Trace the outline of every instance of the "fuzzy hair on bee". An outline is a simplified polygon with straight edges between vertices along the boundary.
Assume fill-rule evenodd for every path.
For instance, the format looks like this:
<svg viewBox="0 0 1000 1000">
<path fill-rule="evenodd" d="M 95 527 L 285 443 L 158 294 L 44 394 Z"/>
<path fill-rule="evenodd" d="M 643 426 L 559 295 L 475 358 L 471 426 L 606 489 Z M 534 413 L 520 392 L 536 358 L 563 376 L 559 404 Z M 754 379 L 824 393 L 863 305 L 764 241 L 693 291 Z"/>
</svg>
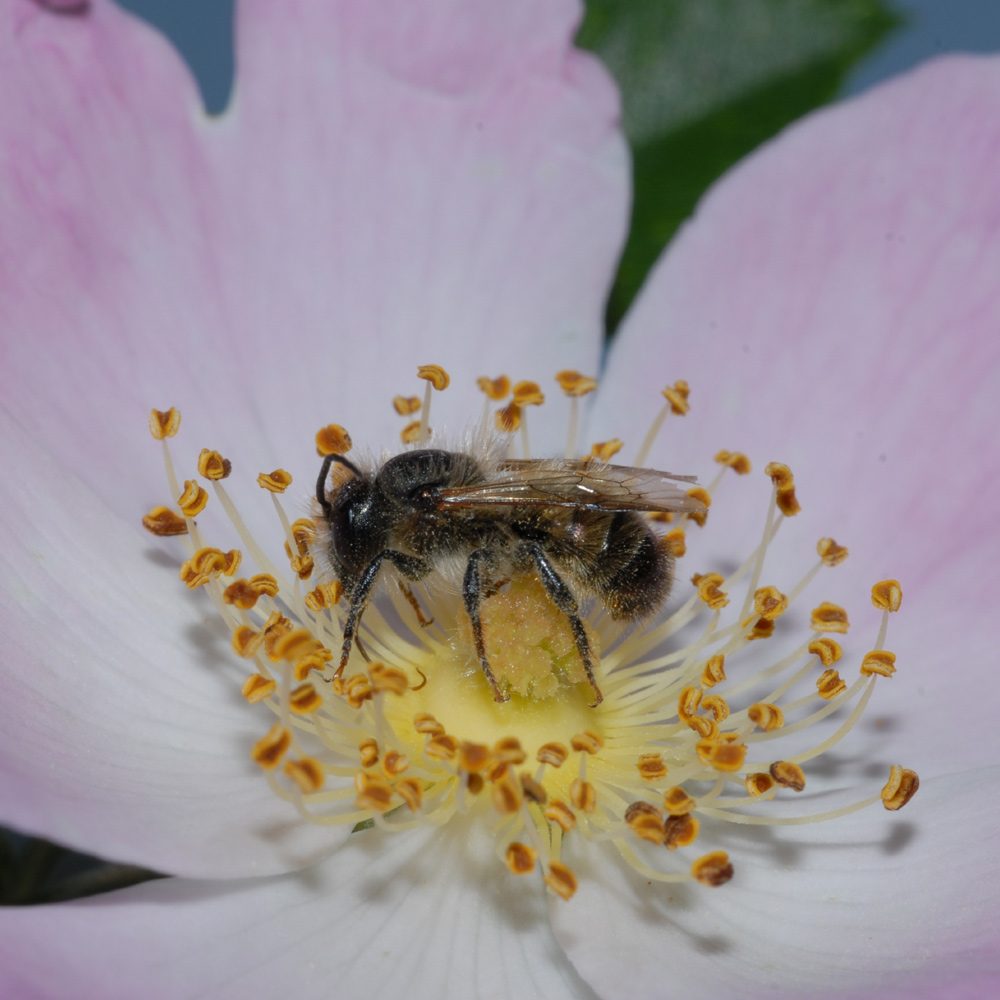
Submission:
<svg viewBox="0 0 1000 1000">
<path fill-rule="evenodd" d="M 595 677 L 590 644 L 580 616 L 578 596 L 596 598 L 616 620 L 638 621 L 658 611 L 667 599 L 673 578 L 673 559 L 651 529 L 643 512 L 697 512 L 703 507 L 686 493 L 694 477 L 588 460 L 506 458 L 506 442 L 472 433 L 454 450 L 417 445 L 379 462 L 355 461 L 340 453 L 325 456 L 316 487 L 320 547 L 349 600 L 338 674 L 346 667 L 362 615 L 385 563 L 393 567 L 406 581 L 420 581 L 459 567 L 461 592 L 482 669 L 497 701 L 508 701 L 490 666 L 480 612 L 483 600 L 510 578 L 535 574 L 558 609 L 566 616 L 597 705 L 603 699 Z"/>
</svg>

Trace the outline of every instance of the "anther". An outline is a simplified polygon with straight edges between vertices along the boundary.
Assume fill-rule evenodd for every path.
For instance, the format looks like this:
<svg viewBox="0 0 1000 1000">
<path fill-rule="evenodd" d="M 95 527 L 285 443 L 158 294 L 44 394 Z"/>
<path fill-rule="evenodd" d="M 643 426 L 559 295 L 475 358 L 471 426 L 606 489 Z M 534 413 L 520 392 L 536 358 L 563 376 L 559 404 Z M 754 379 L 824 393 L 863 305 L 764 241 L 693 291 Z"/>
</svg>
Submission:
<svg viewBox="0 0 1000 1000">
<path fill-rule="evenodd" d="M 590 782 L 577 778 L 570 785 L 570 801 L 575 808 L 587 814 L 593 813 L 596 807 L 596 790 Z"/>
<path fill-rule="evenodd" d="M 709 695 L 702 698 L 701 705 L 702 711 L 710 712 L 717 724 L 726 720 L 731 712 L 728 704 L 725 699 L 718 695 Z"/>
<path fill-rule="evenodd" d="M 846 559 L 849 553 L 847 548 L 838 544 L 831 538 L 821 538 L 817 544 L 817 552 L 823 562 L 827 566 L 832 567 L 840 564 Z"/>
<path fill-rule="evenodd" d="M 667 386 L 662 390 L 662 394 L 667 400 L 670 406 L 671 412 L 678 415 L 684 415 L 688 413 L 690 408 L 688 401 L 690 390 L 688 383 L 683 380 L 678 380 L 671 386 Z"/>
<path fill-rule="evenodd" d="M 725 851 L 716 851 L 705 855 L 693 863 L 691 870 L 691 874 L 698 882 L 707 886 L 715 887 L 723 885 L 733 877 L 734 871 Z"/>
<path fill-rule="evenodd" d="M 907 804 L 919 788 L 919 777 L 913 770 L 903 768 L 899 765 L 892 765 L 890 772 L 890 779 L 881 791 L 881 797 L 884 807 L 890 811 L 897 811 Z"/>
<path fill-rule="evenodd" d="M 555 379 L 564 393 L 570 397 L 578 397 L 591 392 L 597 388 L 597 380 L 572 370 L 563 370 L 556 374 Z"/>
<path fill-rule="evenodd" d="M 328 584 L 321 584 L 304 596 L 305 604 L 313 612 L 331 608 L 339 603 L 343 595 L 343 587 L 339 580 L 335 580 Z"/>
<path fill-rule="evenodd" d="M 674 786 L 663 793 L 663 801 L 664 809 L 672 816 L 688 815 L 695 807 L 697 802 L 680 786 Z"/>
<path fill-rule="evenodd" d="M 417 376 L 429 382 L 435 390 L 442 391 L 448 387 L 450 383 L 450 377 L 443 367 L 431 364 L 418 367 Z"/>
<path fill-rule="evenodd" d="M 713 459 L 718 463 L 731 468 L 739 475 L 745 475 L 750 473 L 752 467 L 749 459 L 745 454 L 738 452 L 731 452 L 723 450 L 718 452 Z"/>
<path fill-rule="evenodd" d="M 786 516 L 792 516 L 798 513 L 801 509 L 796 497 L 795 493 L 793 476 L 788 466 L 781 463 L 773 462 L 766 465 L 765 472 L 772 480 L 776 488 L 776 503 L 779 510 Z"/>
<path fill-rule="evenodd" d="M 408 769 L 410 762 L 408 758 L 394 749 L 389 749 L 382 760 L 381 767 L 382 771 L 386 778 L 392 778 L 397 777 Z"/>
<path fill-rule="evenodd" d="M 315 434 L 315 442 L 317 453 L 322 457 L 332 454 L 345 454 L 351 450 L 352 442 L 349 434 L 343 426 L 333 423 L 322 428 Z"/>
<path fill-rule="evenodd" d="M 769 773 L 762 772 L 755 772 L 746 775 L 745 786 L 750 795 L 756 797 L 764 794 L 771 790 L 775 784 L 774 780 Z"/>
<path fill-rule="evenodd" d="M 642 780 L 651 782 L 661 780 L 667 775 L 668 769 L 659 752 L 641 753 L 636 764 Z"/>
<path fill-rule="evenodd" d="M 142 519 L 143 526 L 154 535 L 165 537 L 187 534 L 188 528 L 186 520 L 168 507 L 162 506 L 155 506 Z"/>
<path fill-rule="evenodd" d="M 604 746 L 604 740 L 600 735 L 590 729 L 576 734 L 570 739 L 572 750 L 585 752 L 591 755 L 597 754 Z M 551 746 L 550 743 L 545 746 Z"/>
<path fill-rule="evenodd" d="M 902 595 L 901 586 L 897 580 L 891 579 L 878 582 L 872 588 L 872 603 L 879 610 L 893 612 L 898 611 L 901 605 Z"/>
<path fill-rule="evenodd" d="M 766 620 L 773 621 L 782 615 L 788 607 L 788 598 L 772 586 L 767 586 L 756 591 L 754 595 L 754 605 L 755 613 Z"/>
<path fill-rule="evenodd" d="M 820 632 L 827 632 L 846 633 L 849 628 L 849 623 L 847 612 L 841 607 L 830 602 L 823 602 L 811 612 L 811 618 L 810 627 L 814 630 Z"/>
<path fill-rule="evenodd" d="M 484 376 L 477 378 L 477 384 L 479 388 L 490 400 L 498 402 L 504 400 L 510 392 L 511 388 L 511 382 L 509 377 L 505 375 L 501 375 L 494 379 Z"/>
<path fill-rule="evenodd" d="M 149 417 L 149 428 L 153 437 L 158 440 L 174 437 L 179 430 L 181 418 L 180 412 L 172 406 L 167 411 L 151 410 Z"/>
<path fill-rule="evenodd" d="M 379 662 L 370 664 L 368 671 L 373 693 L 378 694 L 387 692 L 400 696 L 404 695 L 409 689 L 409 680 L 405 672 L 400 669 L 386 666 Z"/>
<path fill-rule="evenodd" d="M 544 403 L 544 394 L 541 390 L 540 386 L 535 382 L 529 381 L 520 381 L 513 386 L 513 402 L 522 408 L 529 405 L 540 405 Z"/>
<path fill-rule="evenodd" d="M 421 435 L 422 421 L 416 420 L 407 425 L 400 433 L 401 441 L 405 444 L 410 444 L 415 443 L 421 439 Z M 431 429 L 427 428 L 427 439 L 431 434 Z"/>
<path fill-rule="evenodd" d="M 681 528 L 674 528 L 667 532 L 661 539 L 661 543 L 675 559 L 683 558 L 686 553 L 686 532 Z"/>
<path fill-rule="evenodd" d="M 556 768 L 560 767 L 564 763 L 568 756 L 568 750 L 563 744 L 555 742 L 550 742 L 541 746 L 536 753 L 536 759 L 540 762 Z"/>
<path fill-rule="evenodd" d="M 809 643 L 807 648 L 809 653 L 818 656 L 823 666 L 829 668 L 834 663 L 840 660 L 842 656 L 842 648 L 836 641 L 828 637 L 824 636 Z"/>
<path fill-rule="evenodd" d="M 187 480 L 184 484 L 184 489 L 177 502 L 185 516 L 193 518 L 203 511 L 208 501 L 208 492 L 194 480 Z"/>
<path fill-rule="evenodd" d="M 241 625 L 232 634 L 232 647 L 237 656 L 244 658 L 250 658 L 256 653 L 265 640 L 265 632 L 257 631 L 249 626 Z"/>
<path fill-rule="evenodd" d="M 566 901 L 572 898 L 577 889 L 577 880 L 571 869 L 559 862 L 552 861 L 549 866 L 549 872 L 544 878 L 545 883 L 562 898 Z"/>
<path fill-rule="evenodd" d="M 434 736 L 443 735 L 445 731 L 443 726 L 431 715 L 427 713 L 420 713 L 414 717 L 413 723 L 415 731 L 422 734 Z"/>
<path fill-rule="evenodd" d="M 397 414 L 401 416 L 408 416 L 419 411 L 421 404 L 420 398 L 416 396 L 406 397 L 398 395 L 393 399 L 393 406 Z"/>
<path fill-rule="evenodd" d="M 625 812 L 625 821 L 634 833 L 640 838 L 659 844 L 664 843 L 664 822 L 662 812 L 651 804 L 643 801 L 632 802 Z"/>
<path fill-rule="evenodd" d="M 242 694 L 250 704 L 256 703 L 270 696 L 276 690 L 276 683 L 273 679 L 265 677 L 257 672 L 249 676 L 242 686 Z"/>
<path fill-rule="evenodd" d="M 561 801 L 556 800 L 551 802 L 544 812 L 545 818 L 551 822 L 555 823 L 561 828 L 564 833 L 568 833 L 576 824 L 576 817 L 568 805 Z"/>
<path fill-rule="evenodd" d="M 367 738 L 359 744 L 358 748 L 362 767 L 367 768 L 375 767 L 379 760 L 379 752 L 377 742 L 374 738 Z"/>
<path fill-rule="evenodd" d="M 710 739 L 714 740 L 719 734 L 719 727 L 714 718 L 707 716 L 694 716 L 686 720 L 688 727 L 697 732 L 702 739 Z"/>
<path fill-rule="evenodd" d="M 513 815 L 520 810 L 523 800 L 523 793 L 521 784 L 511 765 L 505 763 L 492 781 L 492 797 L 494 806 L 501 815 Z"/>
<path fill-rule="evenodd" d="M 496 429 L 503 433 L 512 433 L 518 430 L 521 424 L 521 407 L 517 403 L 512 401 L 506 406 L 496 411 L 494 415 Z"/>
<path fill-rule="evenodd" d="M 526 755 L 520 742 L 516 737 L 506 737 L 496 742 L 493 748 L 493 754 L 496 760 L 507 763 L 518 765 L 522 763 L 526 760 Z"/>
<path fill-rule="evenodd" d="M 292 690 L 289 695 L 289 706 L 294 713 L 301 714 L 311 714 L 319 710 L 322 706 L 322 699 L 313 684 L 305 683 Z"/>
<path fill-rule="evenodd" d="M 216 481 L 224 479 L 230 475 L 232 467 L 230 461 L 222 456 L 219 452 L 207 449 L 202 449 L 198 459 L 197 466 L 199 474 L 210 480 Z"/>
<path fill-rule="evenodd" d="M 867 676 L 875 675 L 890 677 L 896 672 L 895 662 L 896 658 L 895 654 L 887 650 L 876 650 L 865 655 L 860 670 L 861 674 Z"/>
<path fill-rule="evenodd" d="M 723 740 L 719 738 L 712 739 L 700 739 L 695 748 L 699 759 L 705 764 L 719 771 L 734 772 L 742 769 L 747 749 L 745 745 Z"/>
<path fill-rule="evenodd" d="M 434 759 L 453 760 L 458 753 L 458 741 L 451 735 L 443 733 L 431 737 L 426 744 L 424 751 L 427 756 Z"/>
<path fill-rule="evenodd" d="M 783 726 L 784 722 L 783 712 L 779 706 L 769 703 L 754 703 L 747 711 L 749 719 L 754 722 L 757 727 L 766 732 L 770 732 Z"/>
<path fill-rule="evenodd" d="M 229 585 L 223 592 L 223 600 L 228 604 L 233 605 L 241 609 L 246 610 L 253 608 L 260 596 L 255 587 L 248 580 L 240 578 Z"/>
<path fill-rule="evenodd" d="M 791 789 L 796 792 L 800 792 L 805 788 L 806 782 L 804 773 L 799 765 L 790 761 L 776 761 L 770 765 L 769 771 L 770 775 L 778 785 Z"/>
<path fill-rule="evenodd" d="M 690 720 L 695 714 L 700 704 L 702 695 L 702 691 L 700 687 L 690 686 L 683 688 L 679 696 L 677 713 L 680 720 L 686 722 Z"/>
<path fill-rule="evenodd" d="M 251 753 L 252 759 L 260 766 L 266 770 L 273 770 L 279 763 L 291 744 L 291 733 L 279 723 L 275 723 L 266 735 L 255 744 Z"/>
<path fill-rule="evenodd" d="M 716 684 L 726 680 L 725 669 L 724 671 L 725 657 L 723 654 L 714 654 L 706 663 L 702 674 L 701 681 L 702 685 L 706 687 L 712 687 Z"/>
<path fill-rule="evenodd" d="M 304 794 L 314 793 L 322 789 L 325 781 L 325 775 L 321 763 L 310 756 L 295 760 L 288 760 L 284 766 L 284 773 L 295 782 Z"/>
<path fill-rule="evenodd" d="M 697 839 L 700 828 L 700 824 L 697 818 L 689 814 L 682 814 L 675 816 L 670 816 L 664 824 L 663 843 L 669 851 L 689 846 Z"/>
<path fill-rule="evenodd" d="M 712 501 L 710 494 L 702 487 L 693 487 L 687 491 L 687 495 L 694 500 L 702 505 L 704 509 L 700 510 L 695 510 L 688 513 L 688 517 L 700 527 L 704 527 L 707 519 L 708 509 L 711 505 Z"/>
<path fill-rule="evenodd" d="M 422 804 L 422 800 L 423 786 L 419 779 L 411 778 L 405 778 L 395 782 L 394 791 L 402 797 L 410 810 L 415 813 L 420 811 Z"/>
<path fill-rule="evenodd" d="M 590 451 L 590 458 L 602 462 L 606 463 L 610 461 L 612 457 L 620 451 L 625 443 L 620 439 L 614 438 L 604 442 L 599 442 L 592 445 Z"/>
<path fill-rule="evenodd" d="M 770 638 L 774 632 L 775 625 L 774 621 L 766 618 L 761 617 L 756 619 L 752 626 L 745 635 L 746 641 L 752 641 Z"/>
<path fill-rule="evenodd" d="M 526 772 L 521 772 L 519 778 L 524 798 L 533 803 L 539 805 L 544 805 L 548 798 L 547 793 L 542 785 Z"/>
<path fill-rule="evenodd" d="M 392 789 L 386 779 L 379 775 L 372 775 L 364 771 L 358 771 L 355 776 L 356 804 L 358 808 L 382 813 L 388 810 L 391 806 Z"/>
<path fill-rule="evenodd" d="M 721 590 L 721 584 L 725 581 L 720 573 L 709 573 L 707 574 L 696 574 L 692 579 L 692 583 L 696 586 L 699 598 L 714 610 L 720 610 L 729 604 L 729 600 L 727 594 Z"/>
<path fill-rule="evenodd" d="M 257 482 L 260 487 L 274 493 L 279 494 L 284 492 L 291 484 L 293 480 L 291 474 L 284 470 L 279 468 L 269 473 L 262 473 L 258 475 Z"/>
<path fill-rule="evenodd" d="M 816 684 L 817 690 L 821 697 L 827 700 L 831 700 L 842 694 L 848 688 L 836 669 L 831 668 L 824 671 L 817 680 Z"/>
<path fill-rule="evenodd" d="M 458 766 L 463 770 L 472 773 L 479 773 L 488 769 L 492 762 L 492 755 L 490 749 L 485 745 L 463 740 L 459 746 Z"/>
<path fill-rule="evenodd" d="M 534 870 L 537 862 L 537 852 L 530 846 L 517 842 L 513 842 L 508 846 L 505 856 L 505 862 L 509 870 L 514 874 L 524 874 Z"/>
</svg>

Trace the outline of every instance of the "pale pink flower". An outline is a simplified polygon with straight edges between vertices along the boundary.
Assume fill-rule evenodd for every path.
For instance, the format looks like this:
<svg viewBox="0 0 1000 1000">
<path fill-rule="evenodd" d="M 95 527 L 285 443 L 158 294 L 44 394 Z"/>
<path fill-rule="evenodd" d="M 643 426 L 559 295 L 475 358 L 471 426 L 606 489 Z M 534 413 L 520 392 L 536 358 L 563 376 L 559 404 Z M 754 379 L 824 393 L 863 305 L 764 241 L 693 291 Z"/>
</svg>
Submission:
<svg viewBox="0 0 1000 1000">
<path fill-rule="evenodd" d="M 876 578 L 899 577 L 906 597 L 889 635 L 901 670 L 879 693 L 879 707 L 840 749 L 857 768 L 900 761 L 921 773 L 922 789 L 902 820 L 868 810 L 825 824 L 741 839 L 737 878 L 721 889 L 650 887 L 607 851 L 576 857 L 581 889 L 569 904 L 507 874 L 480 828 L 454 820 L 438 831 L 352 837 L 305 824 L 271 793 L 246 754 L 261 726 L 235 687 L 226 637 L 177 583 L 175 548 L 144 533 L 137 518 L 163 497 L 162 470 L 144 424 L 149 407 L 176 405 L 185 413 L 184 462 L 205 444 L 250 470 L 286 467 L 307 484 L 316 472 L 313 431 L 335 418 L 375 446 L 391 442 L 400 428 L 387 397 L 410 389 L 416 365 L 435 360 L 450 368 L 454 387 L 434 401 L 438 419 L 453 425 L 479 410 L 474 377 L 504 371 L 541 381 L 560 368 L 597 369 L 601 310 L 627 217 L 627 161 L 612 84 L 593 60 L 571 49 L 576 3 L 240 0 L 234 108 L 215 121 L 199 113 L 194 85 L 164 41 L 104 0 L 58 15 L 29 0 L 0 2 L 0 419 L 4 653 L 0 667 L 0 820 L 80 849 L 180 876 L 66 905 L 0 911 L 0 991 L 5 996 L 444 997 L 858 996 L 983 996 L 1000 982 L 994 605 L 997 599 L 1000 358 L 1000 61 L 946 59 L 793 128 L 719 183 L 657 268 L 608 356 L 587 439 L 642 433 L 664 381 L 685 377 L 693 386 L 693 414 L 670 425 L 649 463 L 706 475 L 709 456 L 724 446 L 792 465 L 807 516 L 789 522 L 781 551 L 807 550 L 826 532 L 852 546 L 830 596 L 864 593 Z M 697 558 L 731 560 L 759 530 L 759 510 L 741 481 Z M 562 418 L 532 431 L 537 451 L 561 448 Z M 243 511 L 260 536 L 270 532 L 267 506 L 252 502 Z"/>
</svg>

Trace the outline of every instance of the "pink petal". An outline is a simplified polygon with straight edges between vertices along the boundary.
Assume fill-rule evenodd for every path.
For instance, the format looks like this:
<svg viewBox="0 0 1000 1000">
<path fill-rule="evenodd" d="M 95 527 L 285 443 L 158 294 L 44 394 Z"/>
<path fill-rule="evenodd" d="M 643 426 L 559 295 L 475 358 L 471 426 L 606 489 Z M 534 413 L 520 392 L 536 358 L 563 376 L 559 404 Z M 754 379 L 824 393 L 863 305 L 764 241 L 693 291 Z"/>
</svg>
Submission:
<svg viewBox="0 0 1000 1000">
<path fill-rule="evenodd" d="M 493 853 L 493 842 L 479 827 L 457 819 L 441 830 L 384 835 L 371 831 L 355 836 L 327 862 L 296 876 L 227 883 L 171 879 L 61 906 L 0 911 L 0 993 L 45 998 L 76 996 L 171 998 L 310 998 L 386 996 L 464 1000 L 469 997 L 521 1000 L 525 997 L 585 1000 L 593 995 L 558 950 L 547 919 L 541 882 L 531 876 L 512 877 Z"/>
<path fill-rule="evenodd" d="M 667 981 L 673 994 L 696 1000 L 725 996 L 786 998 L 914 995 L 933 984 L 925 995 L 948 997 L 947 987 L 1000 979 L 1000 923 L 994 899 L 1000 868 L 995 850 L 985 857 L 979 845 L 996 825 L 1000 770 L 996 767 L 926 783 L 904 813 L 891 817 L 877 807 L 815 827 L 792 827 L 752 841 L 731 829 L 708 844 L 705 831 L 694 848 L 671 855 L 662 867 L 680 871 L 703 851 L 727 847 L 736 872 L 732 881 L 720 887 L 653 885 L 616 860 L 613 851 L 573 851 L 570 864 L 576 864 L 581 886 L 570 906 L 550 905 L 557 936 L 583 977 L 602 997 L 657 997 Z"/>
<path fill-rule="evenodd" d="M 152 504 L 168 501 L 156 445 L 144 430 L 149 407 L 177 404 L 187 416 L 175 452 L 186 477 L 201 446 L 217 447 L 234 461 L 233 485 L 250 526 L 276 541 L 273 511 L 252 482 L 257 472 L 283 465 L 297 476 L 295 502 L 308 495 L 317 467 L 312 434 L 333 419 L 348 425 L 359 442 L 393 444 L 401 423 L 388 406 L 392 393 L 415 391 L 415 365 L 432 360 L 451 368 L 457 388 L 435 403 L 434 426 L 479 412 L 474 376 L 501 371 L 541 378 L 566 365 L 593 370 L 599 345 L 601 303 L 625 221 L 627 174 L 613 88 L 594 62 L 569 48 L 578 7 L 569 2 L 425 6 L 419 50 L 392 34 L 415 4 L 248 3 L 241 9 L 237 106 L 222 120 L 204 119 L 187 73 L 162 39 L 105 0 L 95 0 L 85 17 L 56 16 L 29 0 L 2 0 L 0 30 L 5 99 L 0 104 L 0 328 L 3 332 L 0 392 L 4 427 L 20 428 L 2 438 L 10 569 L 25 584 L 5 596 L 0 623 L 12 654 L 4 657 L 6 821 L 92 850 L 184 873 L 267 871 L 301 864 L 327 836 L 299 830 L 287 807 L 273 801 L 245 756 L 259 721 L 240 706 L 224 636 L 208 638 L 195 624 L 203 613 L 175 581 L 176 547 L 143 540 L 131 527 Z M 258 828 L 287 821 L 283 844 L 266 845 Z M 530 354 L 537 371 L 510 367 Z"/>
</svg>

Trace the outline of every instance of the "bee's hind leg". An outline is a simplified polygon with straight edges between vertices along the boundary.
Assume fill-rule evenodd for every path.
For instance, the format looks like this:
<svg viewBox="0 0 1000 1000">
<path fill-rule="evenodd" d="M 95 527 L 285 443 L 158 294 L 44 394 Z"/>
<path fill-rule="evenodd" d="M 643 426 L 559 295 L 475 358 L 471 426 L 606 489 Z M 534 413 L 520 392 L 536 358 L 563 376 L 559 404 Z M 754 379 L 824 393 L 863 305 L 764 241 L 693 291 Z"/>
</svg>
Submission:
<svg viewBox="0 0 1000 1000">
<path fill-rule="evenodd" d="M 470 619 L 475 645 L 482 669 L 491 687 L 495 701 L 506 702 L 511 697 L 501 690 L 487 658 L 479 609 L 485 591 L 480 565 L 483 561 L 489 559 L 489 552 L 483 548 L 471 552 L 465 571 L 462 590 L 464 604 Z"/>
<path fill-rule="evenodd" d="M 588 637 L 579 613 L 578 603 L 570 590 L 555 569 L 541 545 L 536 542 L 523 542 L 521 548 L 529 555 L 534 563 L 542 583 L 551 599 L 566 616 L 571 626 L 576 646 L 589 682 L 596 698 L 590 707 L 595 708 L 603 702 L 603 696 L 597 684 L 593 671 L 592 656 Z"/>
</svg>

